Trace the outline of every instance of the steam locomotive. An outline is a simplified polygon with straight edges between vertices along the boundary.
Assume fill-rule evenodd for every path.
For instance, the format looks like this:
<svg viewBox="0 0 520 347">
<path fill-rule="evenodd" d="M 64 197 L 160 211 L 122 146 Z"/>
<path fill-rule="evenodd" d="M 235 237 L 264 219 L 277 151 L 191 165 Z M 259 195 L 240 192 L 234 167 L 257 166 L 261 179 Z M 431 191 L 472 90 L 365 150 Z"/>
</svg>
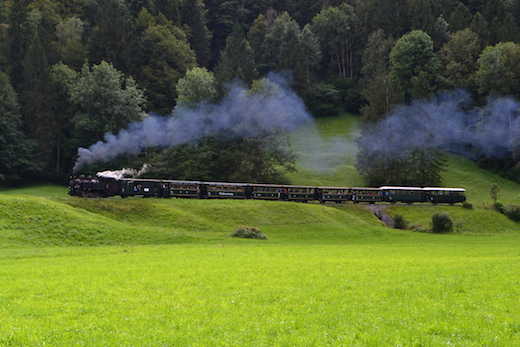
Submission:
<svg viewBox="0 0 520 347">
<path fill-rule="evenodd" d="M 413 187 L 384 186 L 377 188 L 306 186 L 242 183 L 168 180 L 124 178 L 119 179 L 104 177 L 93 178 L 82 176 L 71 178 L 69 185 L 69 195 L 83 197 L 106 197 L 119 196 L 123 198 L 132 197 L 191 198 L 207 199 L 211 198 L 230 199 L 248 199 L 294 201 L 302 202 L 317 201 L 323 203 L 331 202 L 338 203 L 350 202 L 357 203 L 368 203 L 372 204 L 380 202 L 397 203 L 446 203 L 450 204 L 461 203 L 466 200 L 466 190 L 461 188 Z"/>
</svg>

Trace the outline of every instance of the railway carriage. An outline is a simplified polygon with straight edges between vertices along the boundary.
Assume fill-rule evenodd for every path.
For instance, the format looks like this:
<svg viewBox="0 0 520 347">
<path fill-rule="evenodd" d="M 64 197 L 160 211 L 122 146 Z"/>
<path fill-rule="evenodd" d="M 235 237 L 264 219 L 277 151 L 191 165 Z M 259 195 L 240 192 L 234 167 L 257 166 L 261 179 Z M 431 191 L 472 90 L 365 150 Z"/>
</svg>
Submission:
<svg viewBox="0 0 520 347">
<path fill-rule="evenodd" d="M 343 187 L 317 187 L 316 190 L 316 194 L 318 195 L 320 202 L 324 203 L 327 202 L 333 202 L 338 203 L 347 202 L 352 200 L 352 196 L 349 191 L 349 188 Z"/>
<path fill-rule="evenodd" d="M 195 181 L 179 181 L 173 180 L 171 181 L 163 181 L 161 184 L 161 188 L 163 193 L 161 197 L 168 198 L 172 197 L 181 198 L 201 198 L 201 193 L 200 186 L 201 182 Z"/>
<path fill-rule="evenodd" d="M 425 187 L 424 190 L 427 195 L 428 202 L 435 204 L 442 203 L 450 203 L 448 204 L 463 203 L 466 199 L 466 190 L 461 188 L 451 188 L 429 187 Z"/>
<path fill-rule="evenodd" d="M 119 185 L 119 193 L 116 195 L 120 195 L 124 198 L 132 196 L 147 197 L 156 197 L 160 196 L 161 188 L 160 181 L 156 180 L 138 179 L 121 179 L 117 181 Z"/>
<path fill-rule="evenodd" d="M 349 192 L 351 197 L 351 199 L 354 203 L 367 202 L 371 204 L 382 201 L 380 189 L 376 188 L 364 188 L 359 187 L 355 188 L 349 188 Z"/>
<path fill-rule="evenodd" d="M 201 190 L 201 196 L 209 198 L 234 199 L 244 199 L 249 197 L 248 184 L 240 183 L 214 182 L 201 182 L 199 186 Z"/>
<path fill-rule="evenodd" d="M 249 188 L 251 191 L 251 198 L 255 199 L 270 200 L 283 200 L 286 196 L 286 188 L 282 185 L 260 184 L 249 184 Z"/>
<path fill-rule="evenodd" d="M 401 202 L 404 203 L 411 204 L 415 202 L 427 202 L 427 194 L 423 188 L 417 187 L 406 187 L 386 186 L 380 187 L 382 197 L 382 201 L 393 203 Z"/>
<path fill-rule="evenodd" d="M 308 186 L 288 186 L 283 188 L 283 192 L 287 195 L 286 200 L 291 201 L 307 202 L 310 200 L 317 200 L 316 192 L 317 188 Z"/>
</svg>

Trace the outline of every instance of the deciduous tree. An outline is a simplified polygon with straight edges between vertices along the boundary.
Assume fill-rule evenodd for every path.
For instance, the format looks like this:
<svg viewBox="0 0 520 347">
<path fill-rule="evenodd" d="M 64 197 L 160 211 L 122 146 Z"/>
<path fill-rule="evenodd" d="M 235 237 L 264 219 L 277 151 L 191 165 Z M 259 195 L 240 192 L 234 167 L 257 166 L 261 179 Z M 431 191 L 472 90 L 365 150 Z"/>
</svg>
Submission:
<svg viewBox="0 0 520 347">
<path fill-rule="evenodd" d="M 90 65 L 85 63 L 78 79 L 70 88 L 70 101 L 76 109 L 72 120 L 75 146 L 87 147 L 102 139 L 106 132 L 117 133 L 131 122 L 141 120 L 145 115 L 142 108 L 145 101 L 143 92 L 137 88 L 135 81 L 130 77 L 126 77 L 110 63 L 103 61 L 98 65 Z"/>
<path fill-rule="evenodd" d="M 357 19 L 353 7 L 346 4 L 343 4 L 338 7 L 330 7 L 323 10 L 313 18 L 312 25 L 313 30 L 320 42 L 330 67 L 334 69 L 339 77 L 344 78 L 354 78 L 354 54 L 353 50 L 354 44 L 354 26 Z"/>
<path fill-rule="evenodd" d="M 453 34 L 452 35 L 450 41 L 445 44 L 439 53 L 439 58 L 443 65 L 443 71 L 441 75 L 441 80 L 445 89 L 465 88 L 474 91 L 476 87 L 475 76 L 477 69 L 477 62 L 480 52 L 479 37 L 468 28 Z"/>
<path fill-rule="evenodd" d="M 427 97 L 435 93 L 437 87 L 436 82 L 436 77 L 441 68 L 440 63 L 433 50 L 433 43 L 429 35 L 422 31 L 418 30 L 414 30 L 399 39 L 390 54 L 390 58 L 391 66 L 390 71 L 391 77 L 395 79 L 401 87 L 405 101 L 409 101 L 413 99 Z"/>
<path fill-rule="evenodd" d="M 501 43 L 493 46 L 486 47 L 482 53 L 478 61 L 479 68 L 476 75 L 479 91 L 485 94 L 490 94 L 512 95 L 518 98 L 520 97 L 520 87 L 517 82 L 520 78 L 520 45 L 511 42 Z"/>
</svg>

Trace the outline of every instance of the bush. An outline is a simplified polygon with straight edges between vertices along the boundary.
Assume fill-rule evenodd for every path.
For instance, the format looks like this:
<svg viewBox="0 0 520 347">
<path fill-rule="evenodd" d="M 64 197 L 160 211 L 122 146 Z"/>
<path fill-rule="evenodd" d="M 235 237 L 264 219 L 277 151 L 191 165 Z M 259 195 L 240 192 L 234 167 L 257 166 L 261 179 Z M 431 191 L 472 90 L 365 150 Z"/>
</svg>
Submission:
<svg viewBox="0 0 520 347">
<path fill-rule="evenodd" d="M 394 221 L 394 228 L 397 229 L 401 229 L 403 230 L 407 228 L 408 222 L 402 215 L 398 214 L 396 214 L 393 219 Z"/>
<path fill-rule="evenodd" d="M 504 204 L 500 202 L 496 202 L 493 204 L 493 208 L 497 211 L 503 214 L 504 214 L 506 209 L 505 208 Z"/>
<path fill-rule="evenodd" d="M 517 222 L 520 222 L 520 206 L 509 206 L 503 213 L 510 219 Z"/>
<path fill-rule="evenodd" d="M 473 204 L 472 204 L 468 202 L 463 202 L 463 205 L 462 203 L 463 208 L 468 209 L 473 209 Z"/>
<path fill-rule="evenodd" d="M 307 106 L 310 112 L 316 117 L 323 117 L 338 116 L 338 109 L 341 105 L 341 98 L 337 89 L 333 85 L 322 83 L 317 83 L 312 89 L 307 98 Z"/>
<path fill-rule="evenodd" d="M 267 240 L 267 237 L 259 229 L 255 227 L 245 226 L 240 226 L 229 236 L 236 237 L 254 239 L 258 239 Z"/>
<path fill-rule="evenodd" d="M 432 217 L 432 232 L 437 233 L 451 232 L 453 229 L 453 221 L 445 211 L 435 213 Z"/>
</svg>

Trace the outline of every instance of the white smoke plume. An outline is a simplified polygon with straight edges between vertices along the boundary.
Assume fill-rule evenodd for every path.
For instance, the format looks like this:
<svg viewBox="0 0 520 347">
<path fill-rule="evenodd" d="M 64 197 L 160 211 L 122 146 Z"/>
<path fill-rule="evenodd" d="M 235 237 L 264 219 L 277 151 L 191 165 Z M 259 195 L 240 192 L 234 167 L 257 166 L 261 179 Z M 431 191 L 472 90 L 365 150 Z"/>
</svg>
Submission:
<svg viewBox="0 0 520 347">
<path fill-rule="evenodd" d="M 138 177 L 148 171 L 149 167 L 151 167 L 147 164 L 144 164 L 140 170 L 133 169 L 129 168 L 124 168 L 120 170 L 116 170 L 114 171 L 108 170 L 96 173 L 97 177 L 112 178 L 118 180 L 125 177 L 129 177 L 134 178 Z"/>
<path fill-rule="evenodd" d="M 279 75 L 272 75 L 267 78 L 279 87 L 274 95 L 267 96 L 260 93 L 251 94 L 243 87 L 237 84 L 231 86 L 225 98 L 217 104 L 202 103 L 194 108 L 182 107 L 176 108 L 173 114 L 169 116 L 148 115 L 143 121 L 130 124 L 128 128 L 121 131 L 116 135 L 109 133 L 105 134 L 104 141 L 100 141 L 94 144 L 89 148 L 78 148 L 78 158 L 73 170 L 77 172 L 86 165 L 104 161 L 110 161 L 123 154 L 138 154 L 144 149 L 152 147 L 171 147 L 201 139 L 204 135 L 216 135 L 231 138 L 240 136 L 253 137 L 280 130 L 291 131 L 312 119 L 311 115 L 307 111 L 303 102 L 294 91 L 289 88 L 290 80 Z"/>
</svg>

